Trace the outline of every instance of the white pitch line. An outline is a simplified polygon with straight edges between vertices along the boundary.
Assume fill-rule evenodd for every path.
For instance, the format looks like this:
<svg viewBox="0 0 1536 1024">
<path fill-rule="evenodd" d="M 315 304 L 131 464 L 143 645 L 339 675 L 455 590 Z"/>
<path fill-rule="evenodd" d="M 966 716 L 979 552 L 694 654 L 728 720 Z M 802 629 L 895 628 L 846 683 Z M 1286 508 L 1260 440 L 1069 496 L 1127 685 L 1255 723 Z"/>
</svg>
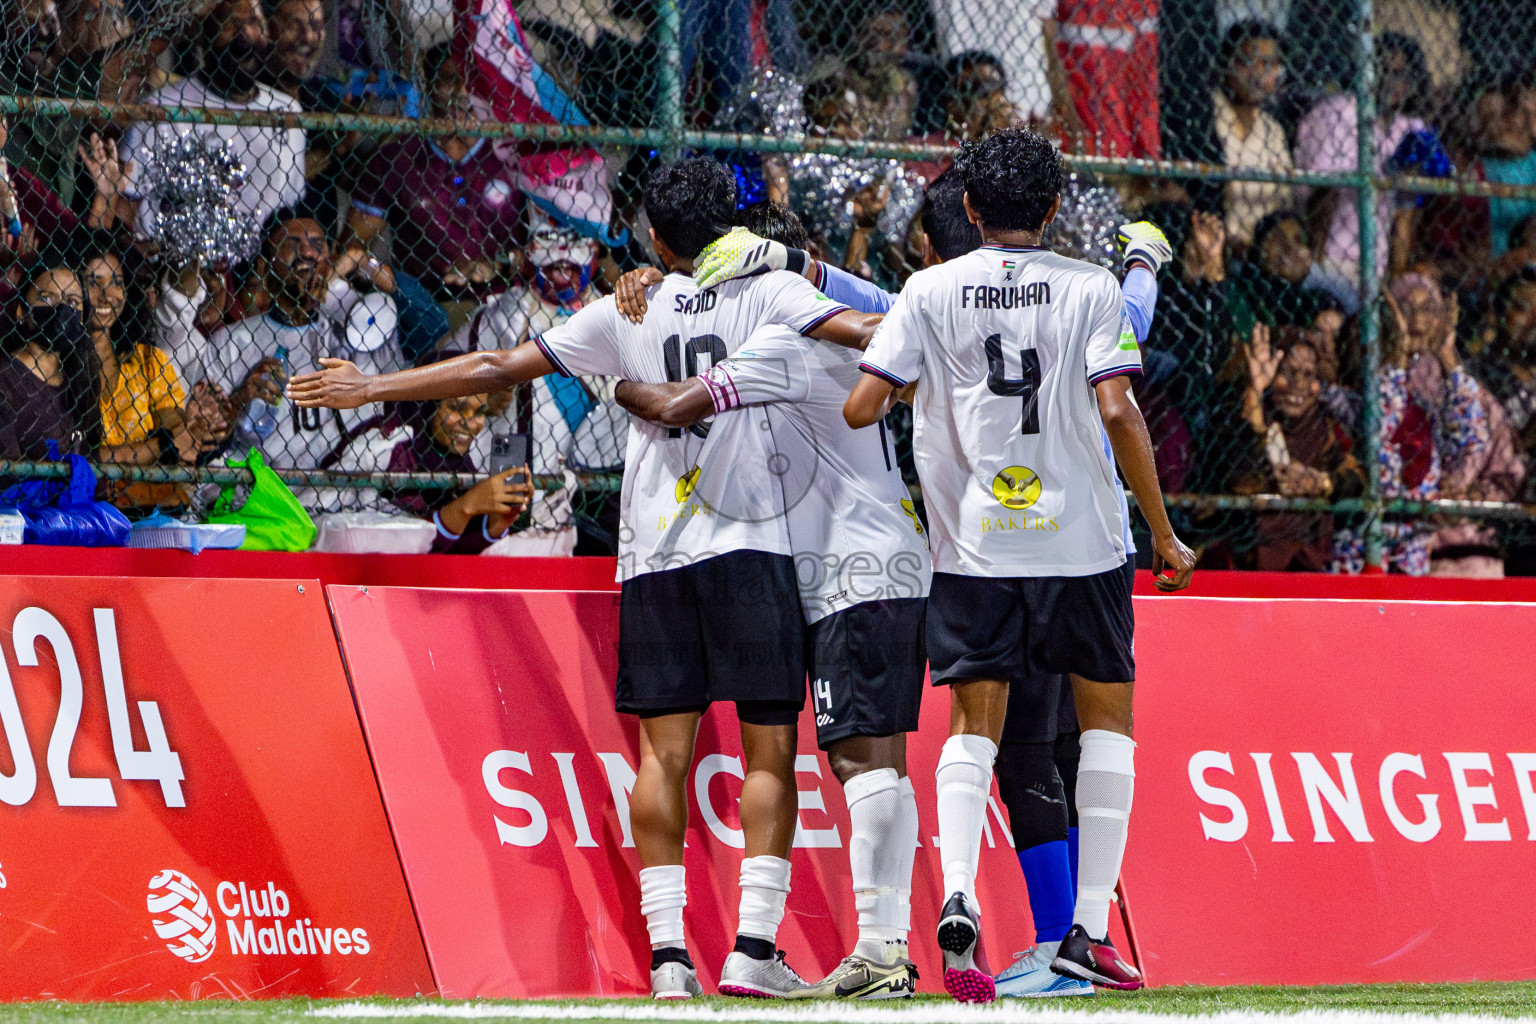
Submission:
<svg viewBox="0 0 1536 1024">
<path fill-rule="evenodd" d="M 985 1006 L 950 1003 L 928 1003 L 897 1007 L 855 1006 L 822 1002 L 793 1007 L 783 1005 L 730 1008 L 702 1005 L 637 1002 L 580 1004 L 494 1003 L 423 1003 L 404 1005 L 349 1003 L 312 1009 L 310 1016 L 346 1019 L 418 1018 L 652 1022 L 675 1021 L 687 1024 L 906 1024 L 1492 1024 L 1536 1024 L 1536 1017 L 1502 1018 L 1471 1014 L 1428 1014 L 1346 1010 L 1300 1010 L 1295 1013 L 1229 1010 L 1205 1014 L 1183 1014 L 1118 1010 L 1093 1011 L 1063 1009 L 1010 1000 Z"/>
</svg>

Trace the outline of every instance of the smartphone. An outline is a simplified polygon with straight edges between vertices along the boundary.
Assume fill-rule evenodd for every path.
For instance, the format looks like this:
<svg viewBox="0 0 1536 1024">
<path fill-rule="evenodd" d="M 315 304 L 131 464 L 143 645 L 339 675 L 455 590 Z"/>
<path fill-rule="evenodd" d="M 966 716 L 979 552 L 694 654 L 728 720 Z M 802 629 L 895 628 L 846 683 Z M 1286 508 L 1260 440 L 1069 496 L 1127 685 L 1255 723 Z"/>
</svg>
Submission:
<svg viewBox="0 0 1536 1024">
<path fill-rule="evenodd" d="M 508 434 L 493 434 L 488 468 L 491 475 L 497 475 L 511 469 L 519 469 L 530 462 L 530 436 L 526 433 L 510 433 Z M 508 479 L 520 482 L 525 477 L 520 473 Z"/>
</svg>

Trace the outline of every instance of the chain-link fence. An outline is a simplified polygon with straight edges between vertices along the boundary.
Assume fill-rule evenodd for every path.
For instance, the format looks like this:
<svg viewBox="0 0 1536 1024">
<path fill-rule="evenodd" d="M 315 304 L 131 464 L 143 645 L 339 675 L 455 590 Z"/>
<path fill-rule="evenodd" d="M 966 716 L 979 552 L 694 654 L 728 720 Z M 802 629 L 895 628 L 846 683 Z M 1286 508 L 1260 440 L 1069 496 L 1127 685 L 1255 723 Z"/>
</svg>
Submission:
<svg viewBox="0 0 1536 1024">
<path fill-rule="evenodd" d="M 7 114 L 0 262 L 5 354 L 0 379 L 0 484 L 65 474 L 52 450 L 88 455 L 107 498 L 134 516 L 204 516 L 220 490 L 251 478 L 228 463 L 258 448 L 313 514 L 358 529 L 385 513 L 461 527 L 487 506 L 486 475 L 526 455 L 540 492 L 497 551 L 611 551 L 626 424 L 605 378 L 544 379 L 500 395 L 332 413 L 298 409 L 282 397 L 282 381 L 331 355 L 375 372 L 526 340 L 609 291 L 621 272 L 650 263 L 637 186 L 649 166 L 683 152 L 711 153 L 736 169 L 742 205 L 770 199 L 797 212 L 813 255 L 895 291 L 923 260 L 917 205 L 960 141 L 1021 120 L 1060 141 L 1076 172 L 1050 243 L 1117 268 L 1111 234 L 1120 220 L 1153 219 L 1172 240 L 1138 386 L 1169 504 L 1208 566 L 1483 573 L 1536 571 L 1529 454 L 1536 443 L 1536 24 L 1511 0 L 286 0 L 7 0 L 0 52 L 0 110 Z M 488 528 L 451 548 L 478 551 L 497 533 Z"/>
</svg>

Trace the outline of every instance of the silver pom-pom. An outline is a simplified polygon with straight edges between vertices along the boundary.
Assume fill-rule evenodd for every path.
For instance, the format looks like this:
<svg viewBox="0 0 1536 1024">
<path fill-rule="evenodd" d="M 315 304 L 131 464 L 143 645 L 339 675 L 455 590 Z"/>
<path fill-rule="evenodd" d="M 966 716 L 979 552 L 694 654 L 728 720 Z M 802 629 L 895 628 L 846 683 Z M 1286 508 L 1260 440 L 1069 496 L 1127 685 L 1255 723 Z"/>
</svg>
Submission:
<svg viewBox="0 0 1536 1024">
<path fill-rule="evenodd" d="M 1119 225 L 1126 221 L 1125 212 L 1117 192 L 1093 182 L 1076 172 L 1070 174 L 1057 217 L 1047 229 L 1043 244 L 1062 255 L 1096 264 L 1118 272 L 1121 261 L 1117 236 Z"/>
<path fill-rule="evenodd" d="M 240 263 L 252 257 L 259 246 L 262 211 L 248 212 L 240 206 L 240 192 L 246 181 L 246 168 L 224 141 L 211 133 L 186 132 L 173 134 L 154 132 L 145 164 L 140 171 L 138 191 L 148 209 L 146 224 L 150 239 L 159 244 L 163 256 L 178 264 L 201 258 L 205 263 Z"/>
<path fill-rule="evenodd" d="M 716 127 L 728 131 L 757 132 L 778 137 L 796 137 L 804 133 L 803 97 L 805 85 L 794 75 L 769 68 L 760 68 L 742 82 L 736 93 L 716 117 Z"/>
<path fill-rule="evenodd" d="M 877 228 L 885 238 L 897 242 L 904 240 L 911 221 L 920 207 L 927 180 L 896 160 L 851 158 L 818 153 L 801 153 L 789 160 L 791 204 L 811 232 L 832 239 L 845 240 L 854 227 L 854 197 L 861 191 L 883 181 L 889 190 L 889 197 L 878 219 Z"/>
</svg>

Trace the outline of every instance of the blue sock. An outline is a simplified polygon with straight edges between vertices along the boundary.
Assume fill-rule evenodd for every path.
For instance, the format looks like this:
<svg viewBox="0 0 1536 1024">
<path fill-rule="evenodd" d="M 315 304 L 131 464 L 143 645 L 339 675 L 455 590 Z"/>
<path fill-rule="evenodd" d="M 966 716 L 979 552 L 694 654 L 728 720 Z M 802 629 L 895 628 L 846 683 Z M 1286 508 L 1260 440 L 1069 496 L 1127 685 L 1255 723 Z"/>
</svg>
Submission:
<svg viewBox="0 0 1536 1024">
<path fill-rule="evenodd" d="M 1068 859 L 1069 844 L 1062 841 L 1052 841 L 1018 852 L 1018 858 L 1024 874 L 1036 931 L 1036 942 L 1059 942 L 1071 927 L 1075 904 L 1075 891 L 1071 885 L 1072 872 Z"/>
<path fill-rule="evenodd" d="M 1068 844 L 1071 886 L 1075 904 L 1075 895 L 1077 890 L 1079 845 L 1079 827 L 1073 826 L 1068 829 Z"/>
</svg>

